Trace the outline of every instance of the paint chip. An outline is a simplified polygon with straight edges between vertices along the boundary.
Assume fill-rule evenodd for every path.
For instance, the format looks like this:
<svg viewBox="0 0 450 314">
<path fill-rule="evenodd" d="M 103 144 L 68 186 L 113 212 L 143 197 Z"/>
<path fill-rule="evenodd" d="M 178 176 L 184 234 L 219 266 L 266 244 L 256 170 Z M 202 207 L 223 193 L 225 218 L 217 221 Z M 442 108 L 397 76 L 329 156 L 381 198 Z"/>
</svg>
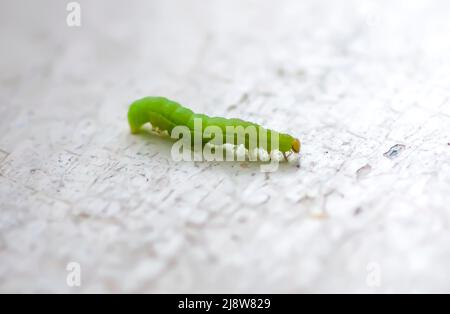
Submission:
<svg viewBox="0 0 450 314">
<path fill-rule="evenodd" d="M 396 158 L 404 149 L 405 151 L 406 146 L 402 144 L 397 144 L 393 146 L 387 151 L 382 155 L 387 158 L 392 159 Z"/>
</svg>

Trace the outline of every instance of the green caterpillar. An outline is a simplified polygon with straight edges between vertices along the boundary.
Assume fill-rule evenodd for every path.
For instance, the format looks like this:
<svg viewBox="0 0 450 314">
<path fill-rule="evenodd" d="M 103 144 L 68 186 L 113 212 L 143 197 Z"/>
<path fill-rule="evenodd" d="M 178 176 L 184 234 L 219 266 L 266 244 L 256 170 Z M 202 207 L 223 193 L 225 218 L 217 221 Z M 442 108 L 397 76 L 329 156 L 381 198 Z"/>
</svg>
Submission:
<svg viewBox="0 0 450 314">
<path fill-rule="evenodd" d="M 257 134 L 258 138 L 258 148 L 262 148 L 270 153 L 274 149 L 278 149 L 286 157 L 285 153 L 290 152 L 299 153 L 301 145 L 299 140 L 288 134 L 280 133 L 267 129 L 263 128 L 257 124 L 239 119 L 230 119 L 219 117 L 212 117 L 202 114 L 196 114 L 191 110 L 175 102 L 163 97 L 145 97 L 134 102 L 130 105 L 128 113 L 128 120 L 132 133 L 138 133 L 140 129 L 145 123 L 150 122 L 153 128 L 163 131 L 167 131 L 170 135 L 173 129 L 177 126 L 186 126 L 190 130 L 192 139 L 197 131 L 194 127 L 194 120 L 200 118 L 202 127 L 200 137 L 204 145 L 213 139 L 209 136 L 205 135 L 205 129 L 209 126 L 219 127 L 225 135 L 228 127 L 242 127 L 246 128 L 252 126 L 259 130 L 267 131 L 267 136 L 265 144 L 259 144 L 260 133 Z M 238 137 L 235 133 L 232 138 L 227 137 L 224 142 L 236 145 L 238 143 Z M 273 134 L 278 134 L 278 147 L 273 147 L 272 138 Z M 249 138 L 246 134 L 244 142 L 245 148 L 250 149 Z"/>
</svg>

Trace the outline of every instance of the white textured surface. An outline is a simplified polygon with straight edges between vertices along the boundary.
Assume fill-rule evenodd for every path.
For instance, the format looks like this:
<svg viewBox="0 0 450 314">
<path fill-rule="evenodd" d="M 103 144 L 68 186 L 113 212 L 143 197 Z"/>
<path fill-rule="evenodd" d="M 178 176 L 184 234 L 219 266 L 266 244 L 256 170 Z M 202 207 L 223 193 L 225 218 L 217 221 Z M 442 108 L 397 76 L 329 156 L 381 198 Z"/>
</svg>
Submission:
<svg viewBox="0 0 450 314">
<path fill-rule="evenodd" d="M 131 1 L 82 1 L 82 28 L 66 27 L 65 1 L 2 1 L 0 5 L 0 36 L 2 44 L 0 68 L 0 291 L 26 292 L 450 292 L 450 39 L 449 1 Z M 261 174 L 257 165 L 245 163 L 176 163 L 170 159 L 170 143 L 153 135 L 130 136 L 125 116 L 129 102 L 144 95 L 163 95 L 177 100 L 198 112 L 245 118 L 298 135 L 303 143 L 301 168 L 285 164 L 277 173 Z M 82 265 L 82 286 L 76 289 L 66 286 L 66 264 L 74 260 Z M 393 160 L 382 155 L 397 143 L 406 146 Z M 379 268 L 379 286 L 371 281 L 373 267 Z"/>
</svg>

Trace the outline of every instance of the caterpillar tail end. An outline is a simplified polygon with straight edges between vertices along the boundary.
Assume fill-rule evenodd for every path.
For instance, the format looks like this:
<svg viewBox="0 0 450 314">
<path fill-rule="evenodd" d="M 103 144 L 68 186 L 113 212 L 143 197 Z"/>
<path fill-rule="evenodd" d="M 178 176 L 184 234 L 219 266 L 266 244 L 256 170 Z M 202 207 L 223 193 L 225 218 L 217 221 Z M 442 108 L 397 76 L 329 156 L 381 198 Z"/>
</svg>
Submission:
<svg viewBox="0 0 450 314">
<path fill-rule="evenodd" d="M 136 128 L 130 125 L 130 128 L 131 134 L 138 134 L 139 132 L 139 128 Z"/>
<path fill-rule="evenodd" d="M 139 133 L 140 129 L 140 126 L 136 125 L 138 124 L 133 123 L 133 122 L 130 118 L 129 121 L 130 130 L 132 134 L 136 134 Z"/>
<path fill-rule="evenodd" d="M 140 123 L 139 118 L 140 116 L 138 112 L 136 112 L 136 107 L 132 105 L 131 105 L 129 110 L 128 113 L 128 121 L 131 133 L 134 134 L 140 133 L 139 132 L 141 127 L 143 123 Z"/>
</svg>

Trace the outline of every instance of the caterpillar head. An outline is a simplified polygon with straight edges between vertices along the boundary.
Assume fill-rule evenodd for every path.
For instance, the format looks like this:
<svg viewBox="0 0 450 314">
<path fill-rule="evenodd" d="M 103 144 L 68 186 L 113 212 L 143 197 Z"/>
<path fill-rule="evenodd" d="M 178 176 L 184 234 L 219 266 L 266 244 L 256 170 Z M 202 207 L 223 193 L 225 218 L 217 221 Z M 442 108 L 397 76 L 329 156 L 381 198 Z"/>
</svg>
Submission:
<svg viewBox="0 0 450 314">
<path fill-rule="evenodd" d="M 291 146 L 291 148 L 293 152 L 298 153 L 299 153 L 301 148 L 301 144 L 299 140 L 296 138 L 292 141 Z"/>
</svg>

